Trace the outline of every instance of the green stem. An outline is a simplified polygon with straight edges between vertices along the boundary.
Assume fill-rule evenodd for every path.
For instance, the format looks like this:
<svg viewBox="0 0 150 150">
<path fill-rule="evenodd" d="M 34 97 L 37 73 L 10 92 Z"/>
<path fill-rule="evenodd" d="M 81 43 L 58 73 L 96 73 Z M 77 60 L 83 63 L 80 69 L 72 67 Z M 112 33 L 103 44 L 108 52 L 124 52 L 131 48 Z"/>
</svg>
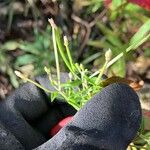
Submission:
<svg viewBox="0 0 150 150">
<path fill-rule="evenodd" d="M 60 96 L 61 94 L 63 98 L 64 96 L 64 98 L 67 102 L 68 103 L 72 106 L 78 111 L 80 107 L 76 104 L 78 103 L 74 103 L 74 102 L 69 100 L 67 96 L 61 91 L 59 91 L 59 88 L 58 90 L 55 86 L 54 88 L 59 92 Z"/>
<path fill-rule="evenodd" d="M 68 41 L 66 36 L 64 36 L 64 45 L 65 45 L 68 57 L 72 70 L 74 70 L 75 67 L 71 56 L 70 51 L 68 44 Z"/>
<path fill-rule="evenodd" d="M 47 20 L 49 21 L 49 22 L 51 26 L 54 30 L 55 31 L 54 34 L 55 32 L 55 37 L 56 43 L 58 47 L 58 49 L 63 60 L 70 71 L 72 71 L 72 70 L 68 61 L 64 53 L 64 48 L 61 40 L 60 37 L 59 29 L 57 27 L 52 18 Z"/>
<path fill-rule="evenodd" d="M 97 86 L 100 82 L 102 75 L 103 75 L 108 63 L 107 61 L 106 61 L 102 68 L 102 69 L 99 70 L 99 74 L 95 82 L 95 83 Z"/>
<path fill-rule="evenodd" d="M 146 150 L 148 149 L 142 146 L 132 145 L 128 145 L 131 147 L 138 148 Z"/>
<path fill-rule="evenodd" d="M 135 49 L 143 43 L 149 38 L 150 38 L 150 34 L 149 34 L 144 38 L 137 44 L 129 46 L 125 51 L 125 53 L 127 53 L 132 50 Z M 121 53 L 114 58 L 108 63 L 106 68 L 108 68 L 112 65 L 122 57 L 123 57 L 124 53 L 123 51 L 122 53 Z"/>
<path fill-rule="evenodd" d="M 125 51 L 126 54 L 127 53 L 130 51 L 135 49 L 142 44 L 149 38 L 150 38 L 150 34 L 149 34 L 144 38 L 137 44 L 129 46 Z M 106 67 L 106 69 L 107 69 L 122 57 L 123 57 L 124 53 L 124 52 L 122 52 L 115 57 L 109 62 L 108 63 Z M 99 74 L 99 71 L 97 71 L 91 75 L 90 78 L 91 78 Z"/>
<path fill-rule="evenodd" d="M 53 92 L 45 88 L 36 82 L 32 80 L 27 78 L 25 75 L 18 71 L 15 71 L 15 74 L 22 79 L 22 80 L 27 81 L 35 85 L 41 89 L 48 93 L 52 93 Z"/>
<path fill-rule="evenodd" d="M 72 74 L 73 76 L 74 74 L 75 79 L 78 78 L 79 80 L 79 78 L 70 65 L 70 63 L 68 61 L 64 52 L 64 48 L 62 43 L 60 39 L 60 34 L 58 30 L 59 29 L 55 30 L 56 35 L 55 33 L 56 39 L 56 40 L 60 54 L 62 58 L 69 70 Z"/>
<path fill-rule="evenodd" d="M 80 110 L 80 106 L 77 106 L 77 104 L 72 102 L 73 101 L 66 101 L 78 111 Z"/>
<path fill-rule="evenodd" d="M 63 60 L 70 71 L 73 72 L 72 68 L 71 68 L 69 63 L 64 53 L 64 49 L 62 43 L 60 39 L 60 34 L 58 30 L 59 29 L 54 30 L 57 31 L 55 33 L 57 45 L 58 45 L 58 49 L 60 53 Z"/>
<path fill-rule="evenodd" d="M 61 89 L 60 82 L 60 70 L 59 61 L 57 47 L 56 43 L 55 30 L 53 26 L 52 29 L 52 33 L 53 43 L 54 49 L 55 59 L 56 65 L 57 75 L 58 89 L 60 90 Z"/>
<path fill-rule="evenodd" d="M 36 82 L 30 79 L 26 78 L 24 80 L 29 82 L 35 85 L 41 89 L 48 93 L 52 93 L 53 92 L 45 88 Z"/>
</svg>

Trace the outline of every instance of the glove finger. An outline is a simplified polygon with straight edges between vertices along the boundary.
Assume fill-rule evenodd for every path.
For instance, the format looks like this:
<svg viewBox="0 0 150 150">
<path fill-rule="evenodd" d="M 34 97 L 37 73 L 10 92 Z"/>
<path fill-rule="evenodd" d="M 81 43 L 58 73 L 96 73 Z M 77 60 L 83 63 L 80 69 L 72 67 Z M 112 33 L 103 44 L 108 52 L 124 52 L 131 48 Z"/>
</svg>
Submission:
<svg viewBox="0 0 150 150">
<path fill-rule="evenodd" d="M 43 91 L 38 88 L 34 85 L 30 83 L 26 83 L 28 84 L 25 84 L 18 89 L 6 100 L 8 105 L 13 105 L 11 106 L 15 108 L 14 109 L 21 113 L 24 118 L 29 122 L 31 122 L 35 120 L 42 115 L 48 111 L 50 104 L 47 97 Z"/>
<path fill-rule="evenodd" d="M 73 116 L 76 112 L 76 110 L 70 105 L 66 103 L 57 101 L 53 104 L 53 107 L 44 115 L 40 118 L 34 122 L 34 127 L 44 135 L 45 137 L 50 138 L 50 134 L 49 134 L 51 129 L 61 120 L 67 117 L 68 116 Z"/>
<path fill-rule="evenodd" d="M 38 88 L 34 85 L 30 83 L 26 83 L 28 84 L 24 84 L 23 86 L 16 90 L 16 92 L 9 98 L 8 103 L 11 103 L 14 107 L 14 108 L 18 110 L 27 121 L 31 123 L 35 121 L 39 118 L 45 114 L 50 110 L 51 110 L 53 106 L 58 104 L 59 106 L 59 103 L 54 104 L 52 103 L 51 102 L 49 97 L 47 93 L 44 91 Z M 51 86 L 47 76 L 45 75 L 46 76 L 37 77 L 35 80 L 44 87 L 50 90 L 54 90 L 55 89 Z M 67 74 L 65 73 L 63 74 L 62 72 L 61 77 L 61 82 L 63 82 L 67 80 Z M 56 106 L 56 110 L 57 112 L 57 108 Z M 66 102 L 61 102 L 64 103 Z M 53 117 L 52 115 L 51 117 Z"/>
<path fill-rule="evenodd" d="M 64 111 L 64 108 L 65 102 L 59 102 L 51 103 L 47 96 L 45 92 L 36 87 L 35 85 L 28 83 L 29 84 L 25 84 L 14 92 L 11 96 L 7 98 L 7 100 L 0 102 L 0 121 L 3 122 L 4 126 L 7 127 L 24 146 L 30 149 L 43 143 L 46 139 L 38 132 L 31 126 L 36 126 L 38 125 L 38 121 L 40 125 L 36 129 L 41 129 L 45 126 L 47 130 L 39 130 L 44 132 L 42 132 L 45 136 L 48 130 L 64 116 L 71 113 L 72 109 L 68 109 L 68 104 Z M 52 88 L 49 84 L 47 77 L 43 77 L 35 79 L 40 81 L 44 86 L 47 84 L 49 88 L 53 89 Z M 58 106 L 61 105 L 60 107 Z"/>
<path fill-rule="evenodd" d="M 15 109 L 19 111 L 25 119 L 28 122 L 39 131 L 47 137 L 48 136 L 49 137 L 48 133 L 50 129 L 62 119 L 67 116 L 70 115 L 74 115 L 76 111 L 72 106 L 68 105 L 65 101 L 57 100 L 52 103 L 49 98 L 48 94 L 46 93 L 42 90 L 38 88 L 34 85 L 30 83 L 26 83 L 28 84 L 25 84 L 21 87 L 7 100 L 9 104 L 13 105 Z M 55 90 L 50 84 L 47 76 L 45 75 L 43 76 L 37 77 L 35 80 L 44 87 L 50 90 Z M 68 79 L 68 74 L 64 73 L 61 73 L 61 82 L 66 82 Z"/>
<path fill-rule="evenodd" d="M 13 106 L 9 104 L 7 104 L 7 101 L 1 101 L 0 104 L 0 120 L 5 128 L 7 128 L 16 138 L 26 149 L 30 149 L 35 147 L 45 142 L 46 140 L 41 134 L 31 127 L 17 110 L 15 110 Z"/>
<path fill-rule="evenodd" d="M 51 128 L 55 126 L 58 122 L 67 116 L 73 115 L 77 112 L 76 111 L 72 106 L 68 104 L 63 100 L 57 100 L 51 103 L 50 104 L 50 99 L 47 99 L 47 100 L 49 103 L 49 107 L 47 112 L 38 119 L 36 119 L 34 123 L 34 127 L 36 128 L 43 134 L 47 137 L 49 137 L 49 134 L 48 134 Z M 50 81 L 49 81 L 47 76 L 40 76 L 36 78 L 36 81 L 42 85 L 44 87 L 50 90 L 54 90 L 54 88 L 50 86 Z M 67 73 L 62 73 L 61 72 L 60 77 L 61 75 L 60 82 L 63 83 L 67 82 L 69 78 Z"/>
<path fill-rule="evenodd" d="M 94 96 L 80 111 L 76 113 L 72 120 L 67 126 L 63 128 L 52 138 L 41 146 L 36 149 L 39 150 L 49 150 L 54 149 L 52 150 L 60 149 L 58 150 L 64 149 L 73 150 L 79 149 L 84 150 L 84 149 L 88 150 L 93 149 L 125 150 L 129 144 L 135 136 L 140 126 L 141 118 L 141 109 L 139 99 L 137 95 L 128 85 L 122 84 L 115 84 L 110 85 L 105 88 L 99 93 Z"/>
<path fill-rule="evenodd" d="M 55 90 L 51 85 L 47 75 L 43 75 L 43 76 L 36 77 L 35 80 L 44 87 L 48 89 L 53 91 L 54 90 Z M 68 73 L 65 73 L 61 72 L 60 75 L 60 82 L 63 83 L 67 82 L 69 78 Z"/>
<path fill-rule="evenodd" d="M 11 148 L 13 150 L 24 150 L 24 148 L 20 142 L 13 136 L 15 135 L 12 135 L 10 131 L 8 131 L 1 123 L 0 126 L 0 149 L 3 150 L 9 150 Z"/>
<path fill-rule="evenodd" d="M 75 115 L 73 120 L 71 124 L 69 124 L 84 130 L 89 130 L 91 133 L 94 129 L 93 134 L 97 135 L 96 134 L 97 131 L 100 136 L 98 137 L 102 139 L 103 139 L 104 143 L 109 144 L 108 150 L 112 144 L 114 149 L 125 149 L 133 139 L 135 136 L 140 126 L 141 120 L 141 108 L 138 96 L 128 85 L 119 83 L 115 83 L 110 85 L 105 88 L 99 93 L 93 97 L 91 101 L 90 101 Z M 107 137 L 106 139 L 104 138 Z M 98 143 L 101 144 L 103 143 Z"/>
</svg>

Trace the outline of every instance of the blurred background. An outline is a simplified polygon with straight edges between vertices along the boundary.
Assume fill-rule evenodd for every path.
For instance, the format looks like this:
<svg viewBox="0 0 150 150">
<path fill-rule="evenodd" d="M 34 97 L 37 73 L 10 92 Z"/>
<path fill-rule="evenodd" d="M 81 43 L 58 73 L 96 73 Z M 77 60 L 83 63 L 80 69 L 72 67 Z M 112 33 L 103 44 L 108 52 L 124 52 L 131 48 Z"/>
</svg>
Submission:
<svg viewBox="0 0 150 150">
<path fill-rule="evenodd" d="M 71 0 L 0 0 L 0 99 L 3 99 L 23 82 L 14 74 L 14 70 L 18 70 L 25 74 L 30 78 L 44 73 L 44 66 L 55 66 L 54 61 L 53 48 L 51 36 L 51 29 L 47 19 L 52 17 L 60 28 L 63 35 L 67 35 L 70 43 L 69 45 L 75 62 L 80 62 L 93 71 L 97 70 L 104 62 L 104 52 L 110 48 L 115 56 L 128 47 L 131 38 L 138 30 L 150 17 L 150 0 L 145 0 L 145 3 L 139 0 Z M 136 51 L 132 51 L 112 66 L 108 71 L 108 76 L 113 76 L 115 75 L 125 77 L 138 81 L 143 80 L 146 84 L 150 85 L 150 40 L 141 45 Z M 62 66 L 62 71 L 65 71 L 65 67 Z M 149 96 L 148 93 L 145 97 Z"/>
</svg>

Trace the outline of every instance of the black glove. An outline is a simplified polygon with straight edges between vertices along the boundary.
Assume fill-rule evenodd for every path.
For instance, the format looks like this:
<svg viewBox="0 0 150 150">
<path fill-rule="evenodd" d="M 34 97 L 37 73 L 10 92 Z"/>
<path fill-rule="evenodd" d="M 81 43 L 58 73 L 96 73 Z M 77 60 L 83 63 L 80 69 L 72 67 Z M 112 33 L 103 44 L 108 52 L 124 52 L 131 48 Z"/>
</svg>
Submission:
<svg viewBox="0 0 150 150">
<path fill-rule="evenodd" d="M 51 128 L 55 126 L 59 121 L 67 116 L 73 115 L 77 112 L 76 111 L 73 107 L 63 101 L 59 101 L 57 100 L 52 103 L 51 103 L 47 93 L 33 85 L 34 84 L 27 83 L 22 86 L 18 89 L 10 96 L 4 101 L 0 101 L 0 149 L 7 150 L 11 148 L 13 150 L 23 149 L 27 149 L 28 150 L 36 147 L 47 141 L 50 137 L 49 136 L 49 132 Z M 43 77 L 39 77 L 35 79 L 38 82 L 43 86 L 51 90 L 55 90 L 50 86 L 48 77 L 44 76 Z M 68 76 L 67 75 L 62 73 L 61 76 L 61 82 L 65 82 L 66 81 Z"/>
<path fill-rule="evenodd" d="M 48 133 L 50 129 L 59 121 L 65 117 L 70 115 L 74 115 L 76 111 L 70 106 L 64 102 L 60 101 L 56 101 L 51 104 L 49 100 L 47 94 L 42 91 L 31 84 L 25 84 L 20 88 L 11 96 L 7 100 L 0 103 L 0 119 L 1 123 L 0 130 L 0 147 L 3 147 L 4 150 L 9 149 L 19 149 L 30 149 L 39 146 L 39 147 L 35 149 L 42 150 L 73 150 L 77 149 L 84 150 L 93 150 L 97 149 L 102 150 L 102 149 L 111 150 L 125 150 L 129 144 L 135 136 L 140 124 L 141 118 L 141 110 L 139 101 L 138 97 L 134 91 L 127 85 L 123 84 L 112 84 L 108 86 L 96 95 L 75 115 L 70 123 L 59 131 L 55 136 L 48 140 Z M 45 78 L 38 78 L 37 81 L 44 86 L 48 88 L 49 86 L 49 81 Z M 66 74 L 61 76 L 63 81 L 65 81 Z M 52 90 L 52 86 L 50 89 Z"/>
</svg>

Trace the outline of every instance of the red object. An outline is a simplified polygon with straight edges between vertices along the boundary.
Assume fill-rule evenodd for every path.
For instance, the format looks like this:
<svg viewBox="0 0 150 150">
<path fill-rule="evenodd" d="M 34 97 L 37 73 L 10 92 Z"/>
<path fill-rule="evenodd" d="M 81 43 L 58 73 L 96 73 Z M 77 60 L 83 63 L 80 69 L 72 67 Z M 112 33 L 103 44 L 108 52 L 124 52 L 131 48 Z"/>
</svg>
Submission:
<svg viewBox="0 0 150 150">
<path fill-rule="evenodd" d="M 150 10 L 150 0 L 128 0 L 128 2 L 133 3 L 139 5 L 139 6 L 144 8 L 148 10 Z M 108 6 L 109 6 L 112 1 L 113 0 L 104 0 L 105 5 Z"/>
<path fill-rule="evenodd" d="M 150 118 L 150 111 L 146 111 L 148 112 L 144 112 L 144 116 L 146 116 Z"/>
<path fill-rule="evenodd" d="M 56 135 L 59 131 L 60 129 L 64 127 L 64 126 L 70 122 L 73 117 L 74 116 L 69 116 L 65 118 L 60 121 L 50 130 L 49 135 L 52 136 Z"/>
<path fill-rule="evenodd" d="M 104 4 L 105 6 L 109 6 L 111 4 L 112 0 L 104 0 Z"/>
<path fill-rule="evenodd" d="M 138 5 L 146 9 L 150 10 L 150 0 L 127 0 L 130 2 Z"/>
</svg>

